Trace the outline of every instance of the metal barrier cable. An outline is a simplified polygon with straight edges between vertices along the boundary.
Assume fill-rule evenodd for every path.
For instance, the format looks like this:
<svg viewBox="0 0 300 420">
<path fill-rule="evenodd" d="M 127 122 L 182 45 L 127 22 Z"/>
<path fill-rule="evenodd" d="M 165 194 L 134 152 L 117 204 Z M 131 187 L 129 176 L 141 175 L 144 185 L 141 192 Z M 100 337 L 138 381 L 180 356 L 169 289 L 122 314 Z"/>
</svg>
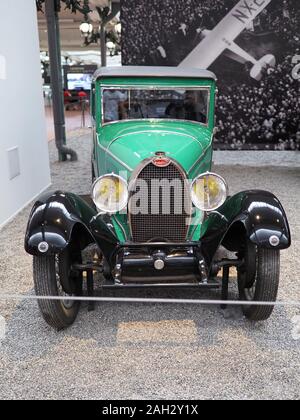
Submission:
<svg viewBox="0 0 300 420">
<path fill-rule="evenodd" d="M 18 295 L 0 294 L 0 301 L 9 300 L 36 300 L 65 301 L 75 301 L 98 302 L 108 302 L 131 303 L 146 303 L 169 304 L 187 304 L 210 305 L 220 305 L 239 306 L 243 305 L 254 306 L 280 306 L 300 307 L 300 301 L 288 301 L 266 302 L 249 301 L 217 300 L 182 299 L 160 298 L 132 298 L 110 297 L 82 297 L 64 296 L 65 297 L 52 296 L 19 295 Z"/>
</svg>

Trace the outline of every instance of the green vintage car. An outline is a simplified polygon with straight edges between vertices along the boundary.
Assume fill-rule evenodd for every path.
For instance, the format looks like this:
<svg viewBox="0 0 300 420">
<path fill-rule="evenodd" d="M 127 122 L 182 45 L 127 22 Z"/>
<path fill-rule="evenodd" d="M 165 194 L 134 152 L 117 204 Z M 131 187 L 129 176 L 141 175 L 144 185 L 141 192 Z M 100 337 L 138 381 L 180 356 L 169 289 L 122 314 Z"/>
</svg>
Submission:
<svg viewBox="0 0 300 420">
<path fill-rule="evenodd" d="M 225 179 L 211 171 L 215 126 L 216 78 L 211 72 L 193 69 L 139 67 L 101 68 L 94 76 L 91 99 L 93 130 L 92 177 L 91 196 L 79 197 L 69 192 L 59 191 L 41 197 L 34 206 L 29 219 L 25 242 L 26 251 L 33 255 L 34 278 L 36 294 L 44 296 L 62 296 L 64 300 L 39 300 L 39 306 L 46 322 L 59 330 L 73 324 L 79 309 L 79 302 L 70 298 L 81 295 L 83 279 L 87 278 L 87 296 L 94 296 L 94 278 L 96 273 L 101 274 L 101 288 L 170 287 L 219 288 L 224 302 L 228 297 L 229 267 L 237 267 L 238 287 L 244 315 L 254 321 L 266 320 L 272 313 L 273 305 L 256 305 L 252 302 L 276 302 L 279 280 L 280 251 L 289 247 L 291 242 L 288 222 L 282 205 L 272 193 L 259 190 L 243 191 L 231 197 Z M 90 259 L 83 256 L 86 249 L 92 250 Z M 218 273 L 222 271 L 222 280 L 218 280 Z"/>
</svg>

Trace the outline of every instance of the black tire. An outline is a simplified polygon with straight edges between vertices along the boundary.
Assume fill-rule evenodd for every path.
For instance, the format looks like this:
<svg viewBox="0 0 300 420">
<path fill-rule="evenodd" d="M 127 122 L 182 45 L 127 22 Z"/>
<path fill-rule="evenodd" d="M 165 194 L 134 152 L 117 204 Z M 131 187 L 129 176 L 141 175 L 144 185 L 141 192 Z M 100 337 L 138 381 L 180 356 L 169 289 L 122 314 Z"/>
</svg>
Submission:
<svg viewBox="0 0 300 420">
<path fill-rule="evenodd" d="M 33 272 L 35 292 L 37 296 L 65 296 L 66 294 L 60 282 L 57 278 L 57 262 L 60 258 L 60 263 L 65 264 L 65 253 L 58 256 L 48 256 L 34 257 L 33 262 Z M 72 325 L 77 317 L 80 306 L 80 301 L 72 301 L 70 297 L 65 300 L 67 301 L 43 300 L 39 300 L 38 304 L 43 317 L 47 324 L 57 330 L 62 330 Z M 81 294 L 82 286 L 82 281 L 81 277 L 72 277 L 72 273 L 68 272 L 70 277 L 71 278 L 67 279 L 69 284 L 73 284 L 73 296 Z M 59 275 L 66 274 L 65 266 L 64 264 L 63 269 L 59 268 Z"/>
<path fill-rule="evenodd" d="M 280 274 L 280 251 L 271 249 L 257 248 L 256 251 L 256 271 L 254 281 L 247 285 L 247 268 L 238 273 L 239 288 L 240 300 L 244 301 L 271 302 L 276 302 L 278 293 Z M 264 306 L 246 305 L 242 307 L 243 312 L 247 319 L 254 321 L 265 321 L 270 317 L 274 309 L 274 306 Z M 248 268 L 253 270 L 253 266 Z"/>
</svg>

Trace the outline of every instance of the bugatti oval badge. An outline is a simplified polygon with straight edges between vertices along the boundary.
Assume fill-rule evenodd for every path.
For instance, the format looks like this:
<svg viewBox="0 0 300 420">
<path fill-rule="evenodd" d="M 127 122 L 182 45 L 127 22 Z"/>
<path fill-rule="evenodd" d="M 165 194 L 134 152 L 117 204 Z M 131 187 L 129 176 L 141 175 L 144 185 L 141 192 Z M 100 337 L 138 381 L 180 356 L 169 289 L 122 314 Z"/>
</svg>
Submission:
<svg viewBox="0 0 300 420">
<path fill-rule="evenodd" d="M 168 157 L 164 156 L 158 156 L 160 157 L 155 157 L 153 160 L 153 164 L 158 167 L 165 167 L 169 166 L 169 165 L 171 161 Z"/>
</svg>

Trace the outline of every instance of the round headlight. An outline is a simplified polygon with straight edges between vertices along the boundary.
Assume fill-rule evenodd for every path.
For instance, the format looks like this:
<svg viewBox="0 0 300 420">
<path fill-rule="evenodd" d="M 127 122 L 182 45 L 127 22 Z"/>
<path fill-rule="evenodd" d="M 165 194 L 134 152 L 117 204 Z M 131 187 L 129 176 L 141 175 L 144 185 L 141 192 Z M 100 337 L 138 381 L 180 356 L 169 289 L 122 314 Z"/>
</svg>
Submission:
<svg viewBox="0 0 300 420">
<path fill-rule="evenodd" d="M 228 195 L 228 189 L 227 185 L 225 181 L 221 176 L 211 173 L 207 173 L 201 175 L 194 180 L 192 184 L 191 197 L 194 205 L 201 210 L 206 212 L 215 210 L 219 208 L 225 202 Z"/>
<path fill-rule="evenodd" d="M 114 174 L 109 174 L 101 177 L 96 180 L 93 186 L 92 197 L 97 209 L 106 213 L 111 213 L 111 214 L 119 212 L 125 208 L 128 202 L 128 186 L 126 181 L 122 178 Z"/>
</svg>

